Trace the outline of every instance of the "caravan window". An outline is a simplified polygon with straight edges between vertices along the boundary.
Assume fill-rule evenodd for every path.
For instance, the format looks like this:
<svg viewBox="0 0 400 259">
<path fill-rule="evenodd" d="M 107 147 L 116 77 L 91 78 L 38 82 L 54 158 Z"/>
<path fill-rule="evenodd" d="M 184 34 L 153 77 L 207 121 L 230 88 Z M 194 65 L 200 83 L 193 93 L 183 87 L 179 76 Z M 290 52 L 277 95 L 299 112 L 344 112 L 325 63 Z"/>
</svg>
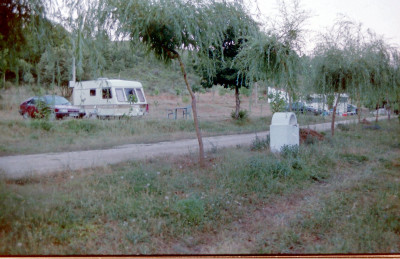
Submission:
<svg viewBox="0 0 400 259">
<path fill-rule="evenodd" d="M 125 88 L 125 93 L 128 101 L 131 100 L 131 96 L 134 95 L 132 96 L 136 96 L 136 94 L 133 88 Z"/>
<path fill-rule="evenodd" d="M 103 88 L 102 91 L 102 98 L 105 99 L 111 99 L 111 97 L 112 99 L 111 88 Z"/>
<path fill-rule="evenodd" d="M 96 89 L 90 89 L 90 96 L 96 96 Z"/>
<path fill-rule="evenodd" d="M 121 88 L 116 88 L 115 90 L 118 102 L 122 102 L 126 101 L 123 91 L 123 89 Z"/>
<path fill-rule="evenodd" d="M 141 102 L 145 102 L 145 99 L 143 94 L 142 89 L 138 88 L 136 89 L 135 89 L 140 103 Z"/>
</svg>

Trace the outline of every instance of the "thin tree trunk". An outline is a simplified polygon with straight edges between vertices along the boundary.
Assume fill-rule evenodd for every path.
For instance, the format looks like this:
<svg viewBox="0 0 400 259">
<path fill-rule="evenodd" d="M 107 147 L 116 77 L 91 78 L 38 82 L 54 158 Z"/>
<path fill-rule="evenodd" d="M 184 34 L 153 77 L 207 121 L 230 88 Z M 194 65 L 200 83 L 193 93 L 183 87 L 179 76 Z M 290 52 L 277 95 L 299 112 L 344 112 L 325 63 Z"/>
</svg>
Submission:
<svg viewBox="0 0 400 259">
<path fill-rule="evenodd" d="M 255 85 L 255 104 L 258 105 L 258 84 L 256 81 L 254 85 Z"/>
<path fill-rule="evenodd" d="M 360 94 L 361 93 L 357 92 L 357 109 L 358 123 L 362 122 L 361 121 L 361 105 L 360 98 Z"/>
<path fill-rule="evenodd" d="M 292 96 L 290 92 L 291 91 L 287 91 L 289 104 L 289 112 L 292 112 Z"/>
<path fill-rule="evenodd" d="M 235 86 L 235 92 L 236 106 L 235 115 L 235 119 L 238 119 L 239 118 L 240 104 L 239 88 L 238 86 Z"/>
<path fill-rule="evenodd" d="M 391 111 L 391 107 L 390 106 L 388 92 L 387 94 L 387 102 L 386 106 L 387 106 L 386 110 L 388 114 L 388 119 L 390 122 L 391 117 L 390 119 Z"/>
<path fill-rule="evenodd" d="M 201 167 L 205 167 L 205 160 L 204 149 L 201 131 L 200 132 L 197 113 L 196 98 L 187 79 L 187 76 L 183 62 L 179 54 L 175 53 L 179 61 L 182 73 L 184 77 L 185 83 L 188 91 L 189 91 L 192 101 L 192 108 L 196 133 L 198 139 L 199 149 L 199 162 Z"/>
<path fill-rule="evenodd" d="M 6 76 L 6 71 L 4 68 L 2 78 L 2 87 L 5 88 L 5 84 L 6 80 L 5 82 Z"/>
<path fill-rule="evenodd" d="M 331 133 L 333 137 L 334 135 L 335 122 L 336 114 L 337 106 L 339 102 L 340 98 L 340 94 L 339 92 L 337 99 L 333 108 L 332 120 L 331 125 Z"/>
<path fill-rule="evenodd" d="M 377 106 L 376 111 L 376 124 L 378 122 L 379 112 L 379 103 L 377 103 L 377 104 L 376 108 Z"/>
</svg>

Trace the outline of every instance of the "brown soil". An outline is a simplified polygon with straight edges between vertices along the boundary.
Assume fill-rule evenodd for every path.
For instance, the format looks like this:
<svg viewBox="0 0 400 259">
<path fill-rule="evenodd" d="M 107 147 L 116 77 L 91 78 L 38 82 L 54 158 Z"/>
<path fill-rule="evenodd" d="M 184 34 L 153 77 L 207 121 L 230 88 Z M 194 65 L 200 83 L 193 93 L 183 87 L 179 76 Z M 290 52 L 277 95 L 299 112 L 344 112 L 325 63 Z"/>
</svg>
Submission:
<svg viewBox="0 0 400 259">
<path fill-rule="evenodd" d="M 363 124 L 368 125 L 372 123 L 370 122 L 364 118 L 361 122 L 361 124 Z"/>
<path fill-rule="evenodd" d="M 306 140 L 312 138 L 320 141 L 323 140 L 324 140 L 324 136 L 316 131 L 315 130 L 307 129 L 300 129 L 300 143 L 305 143 Z"/>
<path fill-rule="evenodd" d="M 200 120 L 225 120 L 230 118 L 231 112 L 235 110 L 235 98 L 234 94 L 230 92 L 221 96 L 217 91 L 211 91 L 203 94 L 196 93 L 198 112 Z M 150 110 L 148 116 L 155 118 L 166 118 L 168 113 L 167 109 L 172 109 L 176 107 L 184 107 L 191 104 L 191 99 L 189 95 L 179 96 L 168 94 L 159 94 L 161 95 L 153 96 L 147 95 L 146 97 L 150 107 Z M 269 105 L 266 101 L 256 101 L 255 93 L 253 96 L 249 97 L 242 95 L 240 96 L 241 102 L 241 110 L 247 110 L 250 117 L 255 117 L 268 116 L 272 115 Z"/>
</svg>

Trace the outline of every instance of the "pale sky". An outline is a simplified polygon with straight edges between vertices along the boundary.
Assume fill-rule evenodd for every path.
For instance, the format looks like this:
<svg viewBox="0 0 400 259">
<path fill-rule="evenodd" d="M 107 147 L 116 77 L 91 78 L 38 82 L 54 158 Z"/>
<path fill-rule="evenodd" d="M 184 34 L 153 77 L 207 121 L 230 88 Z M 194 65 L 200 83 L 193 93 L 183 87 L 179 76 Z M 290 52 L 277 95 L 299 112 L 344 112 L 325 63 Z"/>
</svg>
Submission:
<svg viewBox="0 0 400 259">
<path fill-rule="evenodd" d="M 371 28 L 377 35 L 383 35 L 386 42 L 400 49 L 400 0 L 299 0 L 302 9 L 310 11 L 312 16 L 308 21 L 306 28 L 311 31 L 307 36 L 307 40 L 311 41 L 317 32 L 325 32 L 326 28 L 330 28 L 334 23 L 339 14 L 344 14 L 353 21 L 357 23 L 362 23 L 364 29 Z M 278 13 L 278 4 L 277 0 L 256 0 L 259 8 L 262 14 L 269 17 L 275 17 Z M 308 43 L 307 49 L 311 48 L 312 43 Z M 288 4 L 290 0 L 285 0 Z"/>
</svg>

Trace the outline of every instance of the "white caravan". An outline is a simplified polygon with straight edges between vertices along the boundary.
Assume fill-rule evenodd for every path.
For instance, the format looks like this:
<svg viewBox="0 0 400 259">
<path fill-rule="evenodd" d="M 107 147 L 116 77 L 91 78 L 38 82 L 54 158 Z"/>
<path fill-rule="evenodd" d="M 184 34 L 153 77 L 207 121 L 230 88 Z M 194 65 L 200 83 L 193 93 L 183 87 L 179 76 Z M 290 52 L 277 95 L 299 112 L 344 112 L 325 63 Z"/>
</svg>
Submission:
<svg viewBox="0 0 400 259">
<path fill-rule="evenodd" d="M 88 116 L 96 116 L 102 118 L 109 117 L 132 116 L 141 116 L 148 112 L 148 105 L 144 93 L 142 84 L 136 81 L 120 80 L 114 79 L 100 78 L 95 80 L 76 82 L 71 81 L 69 86 L 73 89 L 73 104 L 84 108 Z"/>
<path fill-rule="evenodd" d="M 317 94 L 312 94 L 311 96 L 310 94 L 310 99 L 306 102 L 308 107 L 311 107 L 318 110 L 322 110 L 327 111 L 328 107 L 326 97 L 325 95 Z M 339 102 L 337 106 L 336 113 L 340 115 L 345 114 L 349 111 L 346 110 L 348 109 L 349 101 L 349 96 L 346 94 L 341 94 Z M 335 95 L 334 103 L 336 103 L 337 97 L 337 95 Z"/>
</svg>

